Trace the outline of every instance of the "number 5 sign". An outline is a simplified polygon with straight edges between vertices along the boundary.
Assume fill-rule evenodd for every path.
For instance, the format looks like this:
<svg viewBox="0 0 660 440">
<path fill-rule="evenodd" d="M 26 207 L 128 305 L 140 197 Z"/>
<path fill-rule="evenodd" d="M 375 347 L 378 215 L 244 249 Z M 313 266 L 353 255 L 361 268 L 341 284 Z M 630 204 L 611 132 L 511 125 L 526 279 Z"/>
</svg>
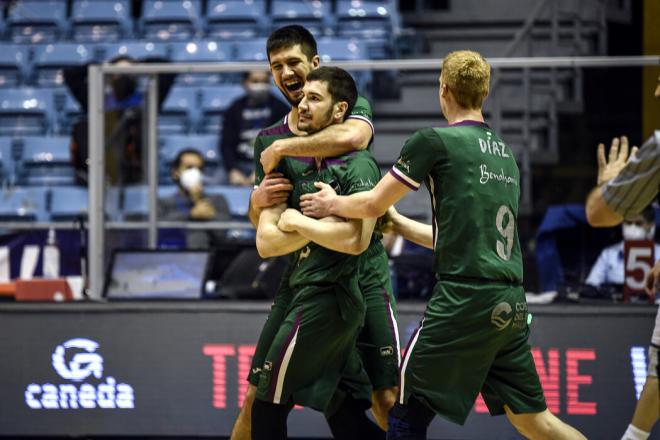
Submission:
<svg viewBox="0 0 660 440">
<path fill-rule="evenodd" d="M 624 241 L 624 256 L 625 262 L 624 285 L 624 301 L 629 302 L 630 296 L 640 296 L 645 294 L 644 289 L 644 281 L 647 275 L 655 263 L 654 246 L 654 242 L 649 239 L 644 241 Z M 655 297 L 649 297 L 649 302 L 654 303 Z"/>
</svg>

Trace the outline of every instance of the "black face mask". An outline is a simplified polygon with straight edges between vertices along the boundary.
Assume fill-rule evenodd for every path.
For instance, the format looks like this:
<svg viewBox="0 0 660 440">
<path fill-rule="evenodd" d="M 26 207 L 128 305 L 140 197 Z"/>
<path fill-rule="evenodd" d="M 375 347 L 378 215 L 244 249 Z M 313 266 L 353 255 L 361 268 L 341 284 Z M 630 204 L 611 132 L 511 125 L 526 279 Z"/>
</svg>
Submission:
<svg viewBox="0 0 660 440">
<path fill-rule="evenodd" d="M 118 101 L 122 101 L 127 98 L 134 94 L 136 89 L 136 81 L 133 77 L 122 75 L 117 77 L 113 80 L 112 85 L 113 94 Z"/>
</svg>

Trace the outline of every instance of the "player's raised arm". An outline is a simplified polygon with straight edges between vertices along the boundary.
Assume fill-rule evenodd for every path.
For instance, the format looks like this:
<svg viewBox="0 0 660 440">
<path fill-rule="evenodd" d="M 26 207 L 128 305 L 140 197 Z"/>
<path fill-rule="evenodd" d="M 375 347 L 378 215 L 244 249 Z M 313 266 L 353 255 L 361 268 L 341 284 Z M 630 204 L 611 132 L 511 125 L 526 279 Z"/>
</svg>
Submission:
<svg viewBox="0 0 660 440">
<path fill-rule="evenodd" d="M 281 215 L 286 209 L 286 204 L 281 204 L 274 207 L 263 209 L 259 217 L 256 240 L 256 244 L 259 254 L 262 258 L 266 258 L 288 254 L 301 248 L 308 244 L 309 240 L 296 232 L 285 232 L 279 229 L 277 225 Z"/>
</svg>

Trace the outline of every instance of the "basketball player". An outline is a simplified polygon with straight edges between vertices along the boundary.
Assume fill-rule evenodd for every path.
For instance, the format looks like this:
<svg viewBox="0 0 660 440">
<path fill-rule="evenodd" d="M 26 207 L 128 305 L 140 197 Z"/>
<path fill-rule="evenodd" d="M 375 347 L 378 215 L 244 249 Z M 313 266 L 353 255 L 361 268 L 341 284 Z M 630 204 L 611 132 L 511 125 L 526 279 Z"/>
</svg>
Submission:
<svg viewBox="0 0 660 440">
<path fill-rule="evenodd" d="M 439 81 L 439 99 L 442 111 L 450 125 L 445 128 L 427 128 L 417 131 L 406 143 L 396 164 L 374 189 L 347 197 L 336 195 L 329 185 L 317 183 L 321 191 L 303 196 L 301 205 L 305 214 L 320 217 L 334 215 L 349 218 L 373 217 L 380 215 L 412 189 L 416 191 L 424 180 L 432 196 L 435 269 L 438 280 L 420 325 L 411 337 L 402 366 L 399 398 L 388 417 L 388 439 L 424 439 L 430 423 L 436 414 L 463 425 L 480 391 L 492 415 L 505 414 L 522 435 L 536 439 L 584 439 L 581 434 L 548 411 L 528 342 L 529 331 L 527 306 L 522 285 L 522 261 L 516 226 L 519 194 L 519 171 L 511 150 L 484 121 L 481 108 L 489 90 L 490 67 L 480 54 L 470 51 L 457 51 L 445 56 Z"/>
</svg>

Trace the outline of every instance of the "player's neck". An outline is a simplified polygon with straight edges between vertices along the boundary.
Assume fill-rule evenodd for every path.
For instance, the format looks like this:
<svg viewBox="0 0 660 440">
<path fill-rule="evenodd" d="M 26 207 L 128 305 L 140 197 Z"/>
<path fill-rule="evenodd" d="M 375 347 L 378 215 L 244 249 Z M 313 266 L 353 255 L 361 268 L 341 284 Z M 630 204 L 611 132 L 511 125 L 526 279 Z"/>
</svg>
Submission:
<svg viewBox="0 0 660 440">
<path fill-rule="evenodd" d="M 445 112 L 447 113 L 445 116 L 447 120 L 450 125 L 464 121 L 469 120 L 481 122 L 485 122 L 483 115 L 480 109 L 475 109 L 455 108 Z"/>
</svg>

